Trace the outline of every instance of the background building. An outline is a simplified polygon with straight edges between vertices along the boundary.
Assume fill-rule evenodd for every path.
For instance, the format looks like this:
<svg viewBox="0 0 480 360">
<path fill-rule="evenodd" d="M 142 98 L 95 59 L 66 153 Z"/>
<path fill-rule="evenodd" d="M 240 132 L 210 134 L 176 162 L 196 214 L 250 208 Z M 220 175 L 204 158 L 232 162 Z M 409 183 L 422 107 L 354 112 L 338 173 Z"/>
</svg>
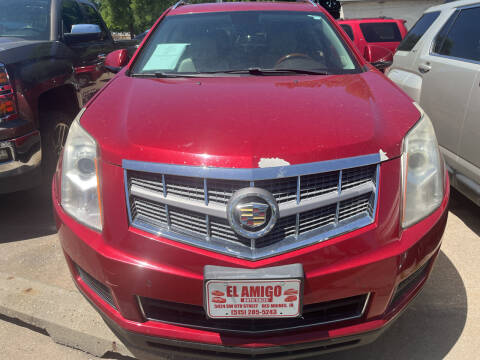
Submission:
<svg viewBox="0 0 480 360">
<path fill-rule="evenodd" d="M 407 20 L 406 26 L 408 29 L 412 27 L 418 19 L 427 8 L 448 2 L 444 0 L 386 0 L 382 1 L 362 0 L 342 0 L 341 18 L 356 18 L 379 17 L 384 16 L 386 17 L 399 18 Z"/>
</svg>

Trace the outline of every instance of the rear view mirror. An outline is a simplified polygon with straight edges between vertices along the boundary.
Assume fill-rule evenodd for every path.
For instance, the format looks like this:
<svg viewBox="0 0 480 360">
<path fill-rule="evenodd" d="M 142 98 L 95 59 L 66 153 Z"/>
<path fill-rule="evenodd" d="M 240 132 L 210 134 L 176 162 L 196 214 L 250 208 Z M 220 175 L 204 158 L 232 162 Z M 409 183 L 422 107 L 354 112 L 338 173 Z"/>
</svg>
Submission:
<svg viewBox="0 0 480 360">
<path fill-rule="evenodd" d="M 102 36 L 102 31 L 99 25 L 93 24 L 77 24 L 73 25 L 70 33 L 65 33 L 64 36 L 65 40 L 68 44 L 72 44 L 100 40 Z"/>
<path fill-rule="evenodd" d="M 106 56 L 104 64 L 105 68 L 109 71 L 113 73 L 116 73 L 120 71 L 128 62 L 128 54 L 126 49 L 120 49 L 122 50 L 117 50 L 110 53 Z"/>
</svg>

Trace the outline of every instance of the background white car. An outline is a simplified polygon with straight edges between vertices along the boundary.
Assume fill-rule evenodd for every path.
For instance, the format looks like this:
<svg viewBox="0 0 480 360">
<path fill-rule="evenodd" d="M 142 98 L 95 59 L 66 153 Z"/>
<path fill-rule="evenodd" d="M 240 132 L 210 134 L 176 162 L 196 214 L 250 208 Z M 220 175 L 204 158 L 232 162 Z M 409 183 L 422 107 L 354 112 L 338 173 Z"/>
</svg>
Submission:
<svg viewBox="0 0 480 360">
<path fill-rule="evenodd" d="M 445 158 L 451 178 L 452 185 L 480 206 L 480 1 L 456 1 L 428 9 L 406 36 L 394 57 L 394 62 L 387 76 L 418 102 L 430 117 L 435 127 L 438 141 Z"/>
</svg>

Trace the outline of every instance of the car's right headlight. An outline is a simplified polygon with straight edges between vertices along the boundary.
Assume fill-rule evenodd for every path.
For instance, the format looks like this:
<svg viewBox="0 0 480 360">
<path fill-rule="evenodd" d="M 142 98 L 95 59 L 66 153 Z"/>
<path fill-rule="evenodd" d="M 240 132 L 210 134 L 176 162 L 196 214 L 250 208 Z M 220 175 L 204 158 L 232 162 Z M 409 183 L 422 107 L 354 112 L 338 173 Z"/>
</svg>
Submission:
<svg viewBox="0 0 480 360">
<path fill-rule="evenodd" d="M 66 212 L 81 223 L 99 231 L 102 230 L 101 200 L 99 188 L 98 163 L 97 145 L 95 141 L 81 126 L 79 122 L 84 110 L 84 108 L 72 123 L 69 132 L 64 149 L 62 165 L 61 196 L 61 205 Z"/>
<path fill-rule="evenodd" d="M 440 206 L 444 195 L 444 170 L 443 159 L 440 153 L 433 126 L 427 114 L 416 104 L 421 112 L 421 119 L 406 136 L 404 139 L 402 160 L 403 176 L 403 212 L 402 225 L 404 229 L 418 222 L 428 216 Z"/>
</svg>

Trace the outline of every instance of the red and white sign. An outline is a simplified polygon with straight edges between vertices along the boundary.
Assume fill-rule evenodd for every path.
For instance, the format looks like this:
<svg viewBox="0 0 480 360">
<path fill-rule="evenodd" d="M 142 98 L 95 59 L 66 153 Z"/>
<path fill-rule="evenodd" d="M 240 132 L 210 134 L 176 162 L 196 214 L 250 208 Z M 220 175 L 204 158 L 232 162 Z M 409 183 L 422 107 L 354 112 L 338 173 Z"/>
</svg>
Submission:
<svg viewBox="0 0 480 360">
<path fill-rule="evenodd" d="M 206 296 L 205 296 L 207 315 L 211 318 L 286 318 L 299 317 L 301 314 L 300 308 L 301 286 L 301 281 L 296 279 L 290 280 L 273 280 L 269 281 L 257 280 L 234 280 L 230 281 L 220 280 L 211 280 L 206 283 Z"/>
</svg>

